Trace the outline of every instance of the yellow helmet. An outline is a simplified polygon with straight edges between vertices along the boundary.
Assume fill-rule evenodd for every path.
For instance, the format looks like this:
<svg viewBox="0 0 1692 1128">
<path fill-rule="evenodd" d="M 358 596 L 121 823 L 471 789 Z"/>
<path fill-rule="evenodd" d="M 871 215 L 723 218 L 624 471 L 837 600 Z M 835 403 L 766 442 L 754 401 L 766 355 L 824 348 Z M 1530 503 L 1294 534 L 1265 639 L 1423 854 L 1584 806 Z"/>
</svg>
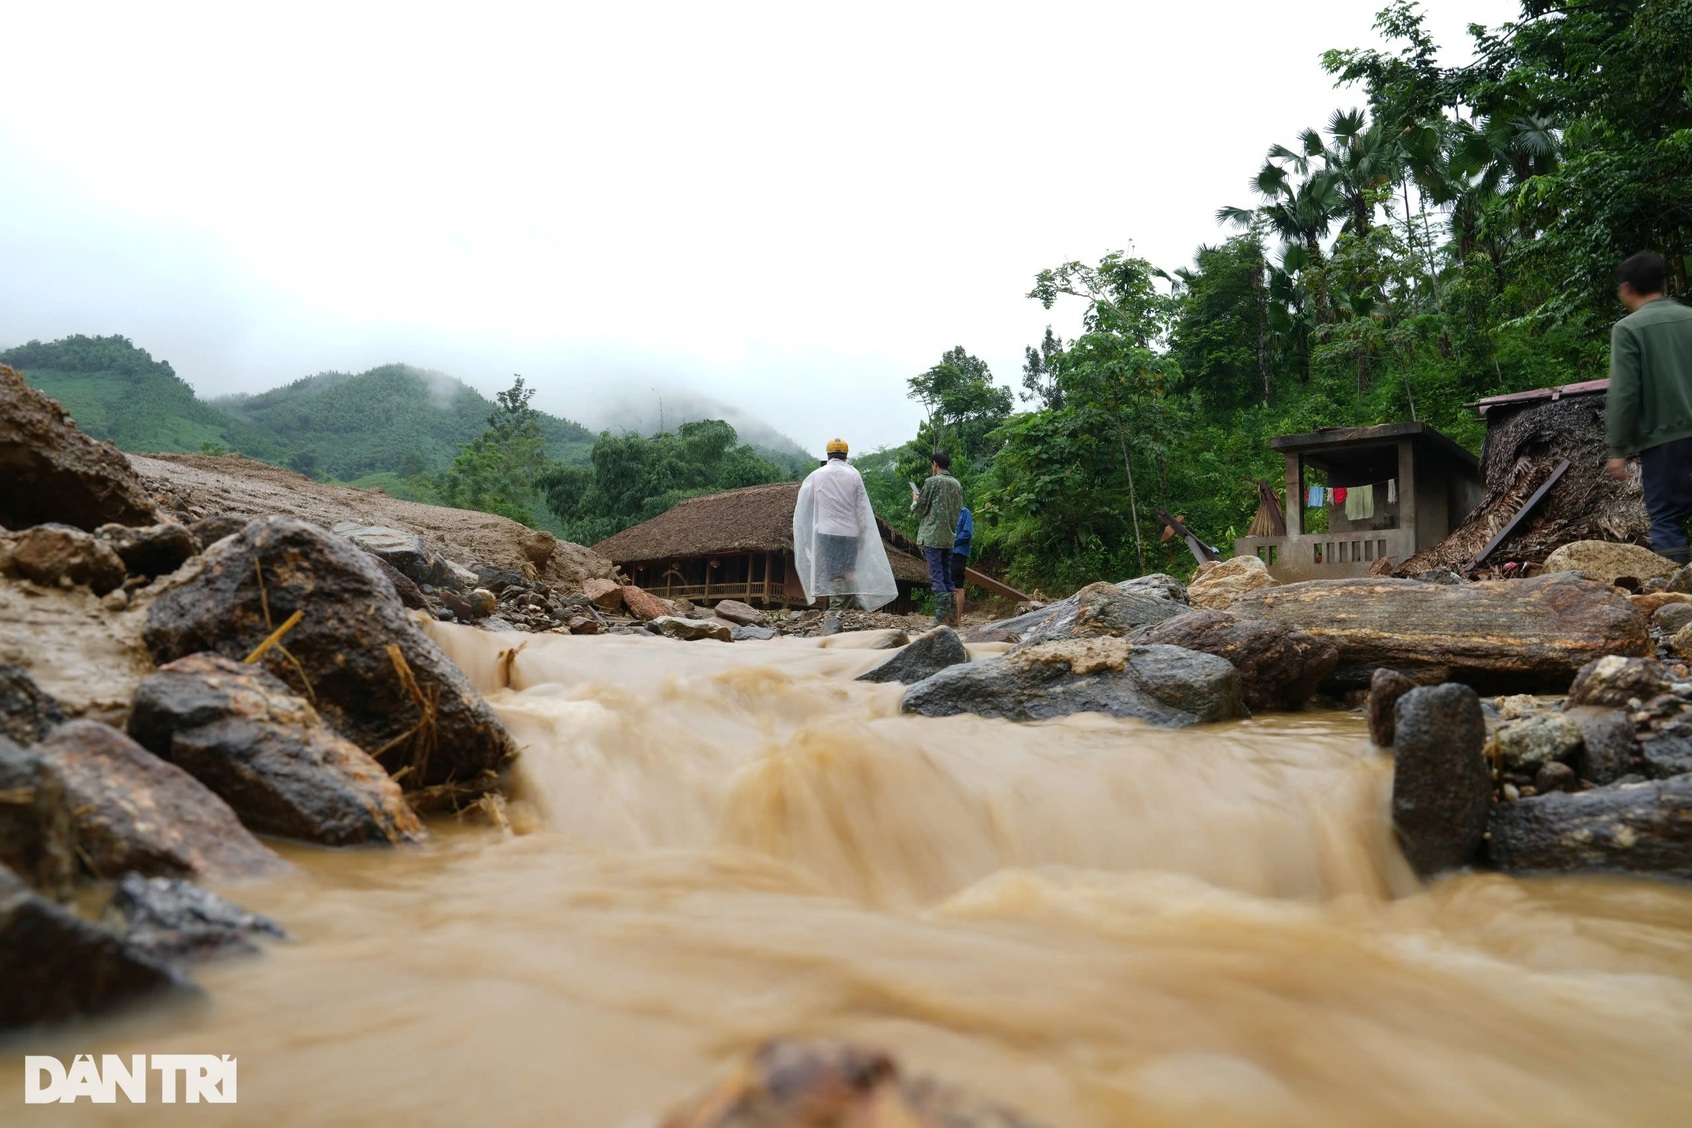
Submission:
<svg viewBox="0 0 1692 1128">
<path fill-rule="evenodd" d="M 848 445 L 845 440 L 838 438 L 834 438 L 829 441 L 826 446 L 826 453 L 830 455 L 837 453 L 844 455 L 848 453 Z"/>
</svg>

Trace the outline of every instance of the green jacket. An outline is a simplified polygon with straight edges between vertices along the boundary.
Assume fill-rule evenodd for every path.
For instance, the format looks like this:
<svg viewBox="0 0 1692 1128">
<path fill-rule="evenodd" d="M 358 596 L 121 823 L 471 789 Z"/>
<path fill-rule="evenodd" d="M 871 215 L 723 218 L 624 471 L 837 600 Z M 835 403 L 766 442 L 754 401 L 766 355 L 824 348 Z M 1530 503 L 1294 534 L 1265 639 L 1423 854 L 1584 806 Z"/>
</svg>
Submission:
<svg viewBox="0 0 1692 1128">
<path fill-rule="evenodd" d="M 919 546 L 951 549 L 955 543 L 956 530 L 962 506 L 961 484 L 948 473 L 942 472 L 928 478 L 923 484 L 912 509 L 921 518 L 917 539 Z"/>
<path fill-rule="evenodd" d="M 1608 443 L 1611 457 L 1627 457 L 1674 440 L 1692 437 L 1692 310 L 1667 297 L 1647 303 L 1614 325 L 1611 340 L 1611 373 L 1606 405 Z"/>
</svg>

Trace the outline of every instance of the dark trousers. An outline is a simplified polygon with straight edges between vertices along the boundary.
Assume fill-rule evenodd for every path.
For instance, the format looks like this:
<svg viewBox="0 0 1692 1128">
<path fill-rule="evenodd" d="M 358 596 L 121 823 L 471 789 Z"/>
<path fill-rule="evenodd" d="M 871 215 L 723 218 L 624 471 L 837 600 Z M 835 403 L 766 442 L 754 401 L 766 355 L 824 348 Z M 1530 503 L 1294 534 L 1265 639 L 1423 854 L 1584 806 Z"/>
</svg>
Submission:
<svg viewBox="0 0 1692 1128">
<path fill-rule="evenodd" d="M 1692 439 L 1681 439 L 1647 449 L 1640 454 L 1644 500 L 1650 520 L 1649 540 L 1653 551 L 1684 564 L 1688 558 L 1687 520 L 1692 517 Z"/>
<path fill-rule="evenodd" d="M 923 547 L 923 551 L 930 575 L 932 591 L 937 594 L 954 591 L 955 587 L 952 576 L 952 551 L 948 548 Z"/>
</svg>

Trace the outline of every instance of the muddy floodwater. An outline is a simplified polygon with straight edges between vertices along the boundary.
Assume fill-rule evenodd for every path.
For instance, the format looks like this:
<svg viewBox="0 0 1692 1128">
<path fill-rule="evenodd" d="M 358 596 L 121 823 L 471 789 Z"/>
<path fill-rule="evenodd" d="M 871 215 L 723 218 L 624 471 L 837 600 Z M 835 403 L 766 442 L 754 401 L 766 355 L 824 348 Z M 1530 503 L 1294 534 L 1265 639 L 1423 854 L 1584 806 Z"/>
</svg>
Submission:
<svg viewBox="0 0 1692 1128">
<path fill-rule="evenodd" d="M 898 688 L 849 680 L 883 658 L 856 636 L 729 645 L 626 638 L 529 637 L 507 675 L 497 651 L 524 639 L 439 626 L 433 632 L 491 699 L 523 747 L 508 836 L 481 824 L 437 823 L 432 845 L 398 852 L 287 850 L 298 876 L 222 891 L 283 923 L 296 938 L 261 957 L 201 969 L 207 999 L 0 1046 L 0 1123 L 87 1124 L 619 1126 L 640 1124 L 712 1081 L 730 1058 L 774 1035 L 842 1035 L 892 1048 L 910 1071 L 935 1073 L 1052 1126 L 1674 1125 L 1692 1123 L 1692 888 L 1633 880 L 1518 880 L 1480 873 L 1420 886 L 1397 853 L 1386 816 L 1391 762 L 1371 750 L 1358 717 L 1317 713 L 1177 732 L 1090 716 L 1045 724 L 901 717 Z M 240 1063 L 236 1106 L 22 1106 L 22 1053 L 232 1053 Z"/>
</svg>

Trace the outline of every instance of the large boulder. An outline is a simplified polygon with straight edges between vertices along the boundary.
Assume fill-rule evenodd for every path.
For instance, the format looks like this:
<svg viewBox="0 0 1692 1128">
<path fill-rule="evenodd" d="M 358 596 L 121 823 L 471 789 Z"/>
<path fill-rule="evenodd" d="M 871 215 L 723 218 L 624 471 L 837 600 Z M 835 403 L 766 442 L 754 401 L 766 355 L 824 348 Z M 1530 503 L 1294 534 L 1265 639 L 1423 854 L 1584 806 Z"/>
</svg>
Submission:
<svg viewBox="0 0 1692 1128">
<path fill-rule="evenodd" d="M 82 585 L 101 595 L 120 587 L 126 579 L 126 569 L 122 559 L 107 543 L 80 529 L 64 524 L 46 523 L 27 530 L 17 536 L 12 543 L 12 567 L 27 578 L 45 586 L 62 584 Z"/>
<path fill-rule="evenodd" d="M 874 683 L 898 683 L 909 685 L 922 681 L 945 668 L 970 661 L 968 652 L 951 627 L 942 626 L 919 637 L 886 661 L 859 676 L 856 680 Z"/>
<path fill-rule="evenodd" d="M 1484 841 L 1492 789 L 1489 768 L 1485 757 L 1486 729 L 1478 695 L 1469 686 L 1454 683 L 1411 690 L 1397 701 L 1395 713 L 1394 773 L 1392 791 L 1393 820 L 1405 856 L 1419 875 L 1427 876 L 1469 864 L 1478 856 Z"/>
<path fill-rule="evenodd" d="M 157 598 L 149 613 L 143 639 L 157 662 L 164 663 L 206 650 L 240 660 L 298 611 L 302 619 L 262 657 L 265 668 L 310 701 L 332 728 L 377 758 L 391 774 L 404 770 L 407 789 L 445 785 L 482 786 L 515 754 L 512 739 L 462 672 L 418 629 L 373 561 L 349 543 L 301 520 L 273 517 L 254 520 L 240 534 L 216 544 L 200 557 L 200 571 Z"/>
<path fill-rule="evenodd" d="M 62 780 L 33 750 L 22 748 L 0 735 L 0 866 L 9 867 L 41 893 L 61 902 L 71 899 L 78 867 L 73 816 Z"/>
<path fill-rule="evenodd" d="M 902 710 L 934 717 L 966 713 L 1017 720 L 1038 720 L 1087 711 L 1137 718 L 1168 727 L 1231 719 L 1246 715 L 1238 671 L 1224 659 L 1167 645 L 1134 645 L 1120 638 L 1099 638 L 1032 645 L 1003 657 L 951 666 L 906 690 Z"/>
<path fill-rule="evenodd" d="M 1218 610 L 1228 610 L 1234 599 L 1251 592 L 1278 585 L 1277 581 L 1270 575 L 1264 562 L 1255 555 L 1242 555 L 1223 561 L 1207 561 L 1200 564 L 1187 588 L 1188 599 L 1193 606 Z"/>
<path fill-rule="evenodd" d="M 620 590 L 622 604 L 634 618 L 647 622 L 673 614 L 673 609 L 667 602 L 635 585 L 623 585 Z"/>
<path fill-rule="evenodd" d="M 1268 620 L 1242 620 L 1222 611 L 1198 608 L 1133 632 L 1129 637 L 1134 642 L 1167 644 L 1222 657 L 1232 663 L 1241 675 L 1245 704 L 1252 710 L 1299 710 L 1338 664 L 1338 650 L 1331 642 Z"/>
<path fill-rule="evenodd" d="M 252 836 L 224 801 L 183 770 L 159 759 L 122 733 L 98 722 L 74 721 L 59 728 L 33 748 L 62 781 L 74 821 L 79 852 L 96 878 L 116 878 L 125 872 L 216 879 L 270 876 L 289 871 L 282 859 Z"/>
<path fill-rule="evenodd" d="M 330 730 L 310 705 L 262 668 L 213 654 L 196 654 L 169 664 L 144 681 L 137 691 L 128 725 L 128 733 L 151 752 L 183 769 L 219 795 L 252 831 L 334 846 L 418 841 L 424 830 L 397 785 L 376 761 L 356 745 Z"/>
<path fill-rule="evenodd" d="M 131 575 L 155 577 L 173 572 L 202 549 L 201 542 L 190 529 L 183 525 L 172 522 L 138 527 L 115 524 L 102 525 L 95 531 L 97 536 L 112 548 Z"/>
<path fill-rule="evenodd" d="M 583 582 L 582 590 L 587 599 L 600 610 L 609 613 L 616 613 L 623 610 L 622 586 L 614 580 L 606 578 L 590 578 Z"/>
<path fill-rule="evenodd" d="M 21 666 L 0 662 L 0 737 L 8 738 L 20 744 L 30 744 L 42 739 L 55 727 L 67 719 L 58 701 L 40 689 Z"/>
<path fill-rule="evenodd" d="M 735 600 L 721 600 L 711 610 L 717 616 L 739 626 L 761 626 L 765 622 L 763 613 L 743 602 Z"/>
<path fill-rule="evenodd" d="M 420 535 L 389 527 L 342 522 L 333 526 L 332 532 L 351 541 L 365 552 L 385 562 L 414 583 L 456 588 L 463 586 L 444 558 L 428 546 Z"/>
<path fill-rule="evenodd" d="M 1674 562 L 1643 547 L 1631 544 L 1588 540 L 1563 545 L 1548 555 L 1543 565 L 1545 573 L 1580 572 L 1588 579 L 1606 585 L 1613 585 L 1619 580 L 1633 580 L 1635 586 L 1651 578 L 1668 579 L 1674 575 L 1678 567 Z"/>
<path fill-rule="evenodd" d="M 1053 606 L 1051 614 L 1020 637 L 1026 645 L 1076 638 L 1123 636 L 1136 629 L 1171 618 L 1188 610 L 1185 588 L 1167 575 L 1156 574 L 1114 584 L 1100 582 L 1088 585 L 1067 599 Z"/>
<path fill-rule="evenodd" d="M 1501 869 L 1513 872 L 1595 872 L 1655 874 L 1692 881 L 1692 774 L 1664 780 L 1614 784 L 1582 792 L 1541 795 L 1498 804 L 1491 815 L 1489 848 L 1490 860 Z"/>
<path fill-rule="evenodd" d="M 16 370 L 0 364 L 0 526 L 17 529 L 57 520 L 89 531 L 109 522 L 134 525 L 152 524 L 157 520 L 155 505 L 127 460 L 111 443 L 99 442 L 81 432 L 56 402 L 28 386 Z"/>
<path fill-rule="evenodd" d="M 102 922 L 121 934 L 131 950 L 140 951 L 161 962 L 176 963 L 259 951 L 255 938 L 285 939 L 287 933 L 271 919 L 248 911 L 222 897 L 181 878 L 147 877 L 131 873 L 124 875 L 102 913 Z"/>
<path fill-rule="evenodd" d="M 0 864 L 0 984 L 0 1031 L 93 1015 L 162 990 L 188 986 L 166 964 L 129 945 L 111 932 L 87 921 L 34 893 L 4 866 Z"/>
<path fill-rule="evenodd" d="M 1230 611 L 1241 617 L 1271 619 L 1331 640 L 1339 649 L 1339 665 L 1330 684 L 1341 689 L 1366 688 L 1375 669 L 1385 666 L 1397 670 L 1424 685 L 1457 679 L 1486 692 L 1565 692 L 1578 668 L 1601 655 L 1644 655 L 1651 645 L 1644 617 L 1622 596 L 1601 585 L 1562 574 L 1526 579 L 1449 586 L 1386 578 L 1307 581 L 1253 592 L 1234 601 Z"/>
</svg>

